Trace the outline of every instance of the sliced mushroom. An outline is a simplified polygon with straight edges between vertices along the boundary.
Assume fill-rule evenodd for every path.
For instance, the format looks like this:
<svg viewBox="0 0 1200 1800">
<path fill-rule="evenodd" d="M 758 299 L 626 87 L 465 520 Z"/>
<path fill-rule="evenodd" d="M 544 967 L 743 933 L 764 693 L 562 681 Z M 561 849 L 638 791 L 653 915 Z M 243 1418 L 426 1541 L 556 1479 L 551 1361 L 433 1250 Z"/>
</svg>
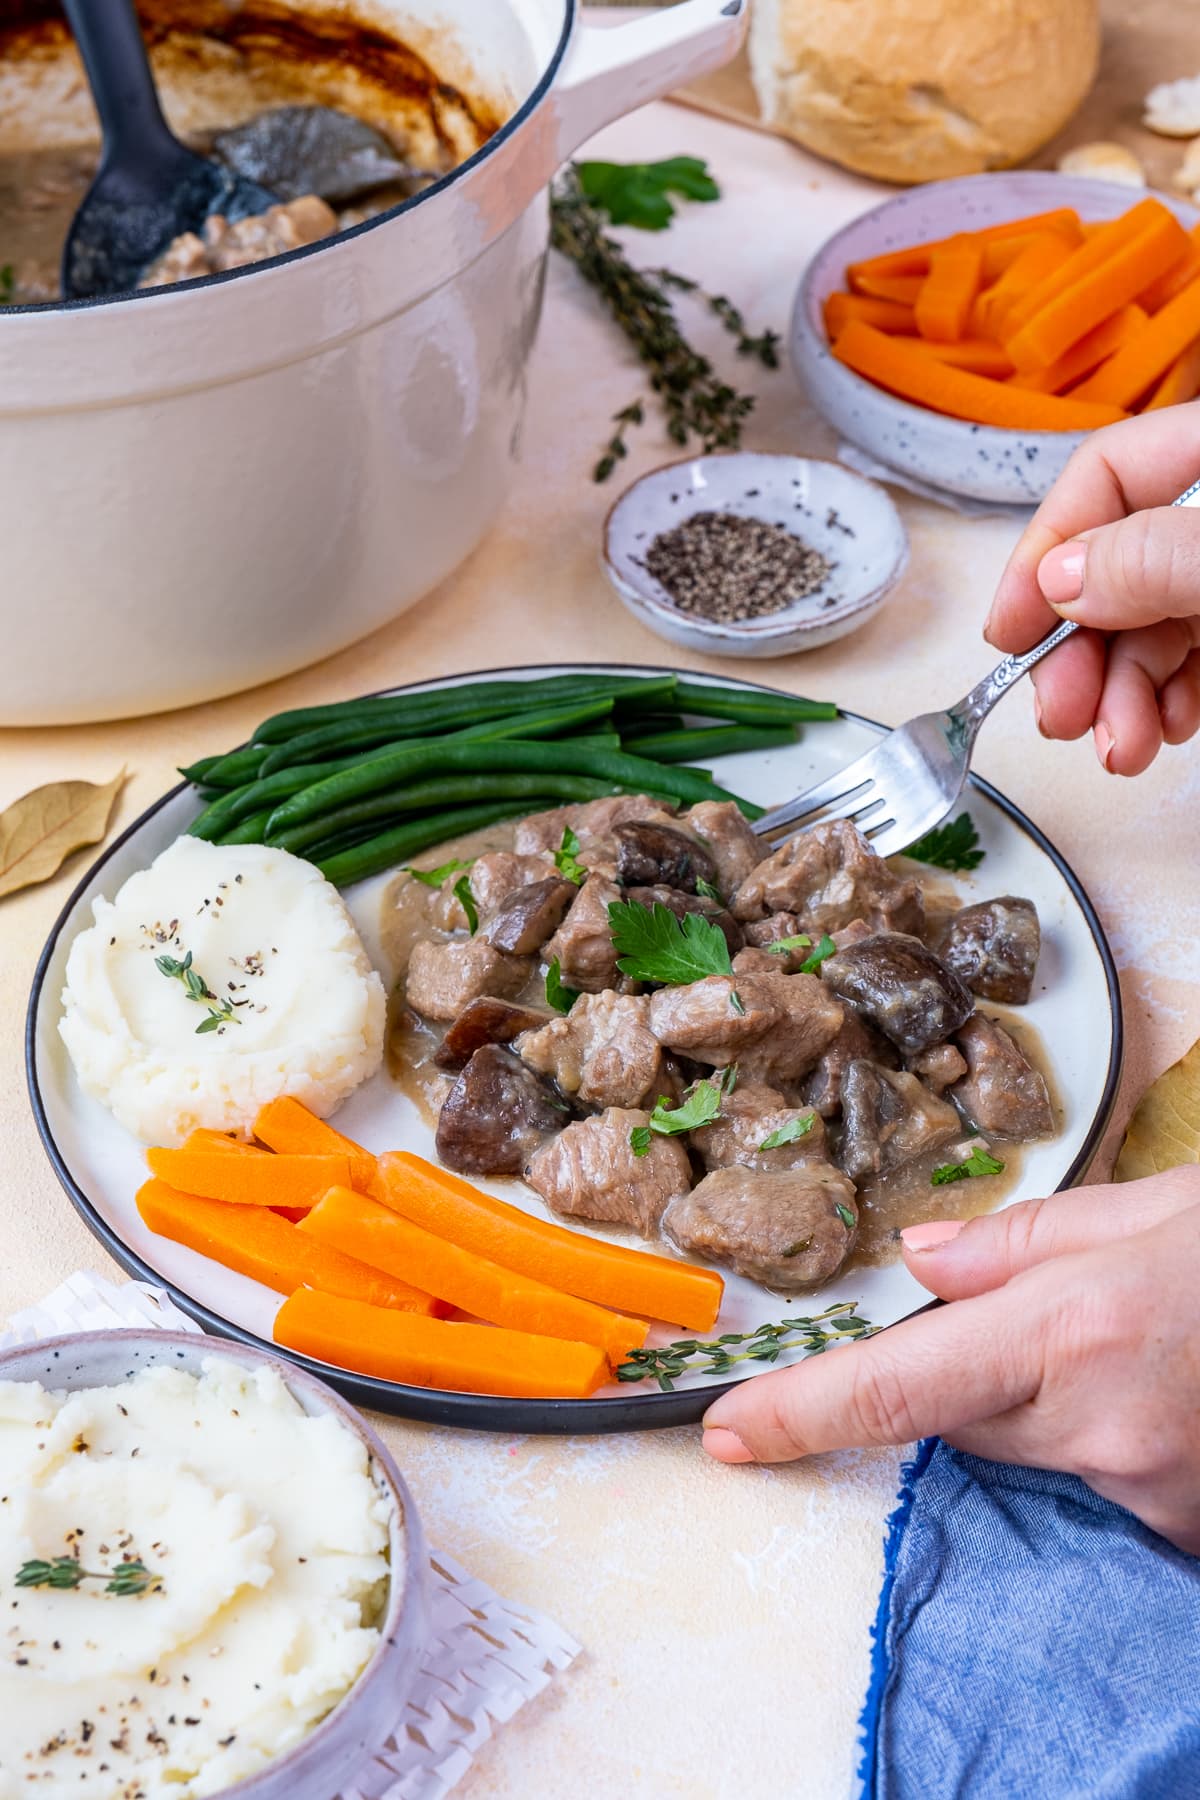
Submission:
<svg viewBox="0 0 1200 1800">
<path fill-rule="evenodd" d="M 484 996 L 471 1001 L 451 1024 L 434 1058 L 438 1068 L 460 1071 L 477 1050 L 488 1044 L 508 1044 L 524 1032 L 538 1029 L 557 1016 L 546 1009 L 540 1009 L 494 997 Z"/>
<path fill-rule="evenodd" d="M 710 852 L 695 839 L 672 827 L 648 821 L 629 821 L 615 827 L 617 878 L 626 887 L 660 885 L 695 894 L 699 880 L 715 888 L 718 878 L 717 864 Z"/>
<path fill-rule="evenodd" d="M 555 876 L 522 886 L 508 895 L 494 914 L 481 926 L 481 934 L 497 949 L 509 954 L 530 955 L 536 952 L 558 929 L 579 891 L 574 883 Z"/>
<path fill-rule="evenodd" d="M 905 1054 L 915 1054 L 945 1040 L 972 1015 L 975 999 L 961 981 L 921 940 L 901 933 L 876 933 L 841 947 L 821 964 L 821 978 L 835 994 L 881 1030 Z"/>
<path fill-rule="evenodd" d="M 463 1174 L 509 1174 L 519 1172 L 549 1134 L 561 1130 L 570 1118 L 570 1106 L 512 1052 L 501 1045 L 487 1045 L 475 1052 L 455 1083 L 442 1107 L 436 1135 L 437 1155 L 446 1166 Z"/>
</svg>

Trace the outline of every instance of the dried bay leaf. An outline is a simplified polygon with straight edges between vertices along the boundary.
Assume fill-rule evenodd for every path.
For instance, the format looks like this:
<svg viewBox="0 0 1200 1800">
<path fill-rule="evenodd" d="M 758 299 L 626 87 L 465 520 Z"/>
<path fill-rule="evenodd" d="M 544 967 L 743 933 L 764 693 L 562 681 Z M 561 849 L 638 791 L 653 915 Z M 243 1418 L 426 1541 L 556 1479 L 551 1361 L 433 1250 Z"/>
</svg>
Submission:
<svg viewBox="0 0 1200 1800">
<path fill-rule="evenodd" d="M 100 842 L 107 832 L 114 805 L 126 777 L 124 769 L 111 783 L 100 785 L 80 780 L 50 783 L 25 794 L 0 813 L 0 897 L 51 878 L 73 851 Z"/>
<path fill-rule="evenodd" d="M 1200 1161 L 1200 1043 L 1196 1044 L 1151 1085 L 1133 1114 L 1113 1175 L 1118 1182 L 1152 1175 L 1178 1165 Z"/>
</svg>

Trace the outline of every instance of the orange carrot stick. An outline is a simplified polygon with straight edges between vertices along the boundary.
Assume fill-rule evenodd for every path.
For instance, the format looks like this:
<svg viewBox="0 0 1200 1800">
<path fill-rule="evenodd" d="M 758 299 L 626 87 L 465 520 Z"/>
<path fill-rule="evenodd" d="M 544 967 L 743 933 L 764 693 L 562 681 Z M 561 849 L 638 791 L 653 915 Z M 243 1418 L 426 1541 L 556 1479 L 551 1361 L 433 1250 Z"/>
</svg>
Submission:
<svg viewBox="0 0 1200 1800">
<path fill-rule="evenodd" d="M 918 405 L 953 416 L 1010 429 L 1057 431 L 1088 430 L 1125 416 L 1120 408 L 1112 405 L 1086 404 L 1075 399 L 1024 392 L 1003 383 L 950 367 L 905 339 L 888 337 L 855 320 L 848 324 L 833 348 L 833 355 L 860 375 Z"/>
<path fill-rule="evenodd" d="M 1140 305 L 1131 303 L 1092 330 L 1061 357 L 1044 369 L 1015 374 L 1010 381 L 1012 386 L 1030 391 L 1046 393 L 1062 393 L 1089 374 L 1109 356 L 1131 339 L 1145 323 L 1147 316 Z"/>
<path fill-rule="evenodd" d="M 1130 406 L 1160 380 L 1173 363 L 1200 333 L 1200 280 L 1196 280 L 1150 318 L 1134 338 L 1099 368 L 1072 395 L 1073 400 Z"/>
<path fill-rule="evenodd" d="M 273 1328 L 275 1342 L 323 1363 L 406 1385 L 507 1396 L 586 1398 L 610 1378 L 604 1352 L 593 1345 L 481 1325 L 419 1318 L 301 1287 L 279 1309 Z"/>
<path fill-rule="evenodd" d="M 1074 252 L 1071 243 L 1059 233 L 1047 232 L 1034 237 L 1002 277 L 978 296 L 972 319 L 972 327 L 983 335 L 998 336 L 1010 308 L 1034 286 L 1065 264 Z"/>
<path fill-rule="evenodd" d="M 717 1320 L 724 1289 L 723 1279 L 713 1271 L 670 1258 L 592 1238 L 528 1214 L 477 1189 L 460 1178 L 408 1152 L 386 1153 L 378 1159 L 379 1178 L 373 1190 L 375 1197 L 409 1221 L 495 1263 L 576 1296 L 627 1313 L 669 1321 L 691 1330 L 710 1330 Z"/>
<path fill-rule="evenodd" d="M 913 308 L 896 302 L 864 295 L 835 292 L 824 303 L 823 314 L 826 331 L 832 342 L 850 318 L 858 318 L 886 332 L 907 335 L 916 334 L 916 325 Z"/>
<path fill-rule="evenodd" d="M 1193 237 L 1191 244 L 1179 261 L 1146 287 L 1138 296 L 1139 303 L 1147 313 L 1152 314 L 1158 311 L 1200 275 L 1200 246 Z"/>
<path fill-rule="evenodd" d="M 306 1284 L 321 1286 L 324 1291 L 371 1304 L 440 1317 L 448 1310 L 445 1304 L 401 1281 L 301 1233 L 270 1209 L 181 1195 L 157 1179 L 145 1182 L 137 1194 L 138 1212 L 149 1229 L 285 1295 Z"/>
<path fill-rule="evenodd" d="M 1044 307 L 1103 265 L 1116 252 L 1154 224 L 1167 231 L 1172 224 L 1182 233 L 1172 214 L 1157 200 L 1147 198 L 1116 219 L 1104 223 L 1075 250 L 1067 261 L 1035 283 L 1007 311 L 1004 321 L 1005 334 L 1015 334 Z"/>
<path fill-rule="evenodd" d="M 196 1150 L 224 1151 L 229 1150 L 261 1155 L 265 1154 L 248 1143 L 221 1132 L 205 1128 L 196 1128 L 186 1139 L 182 1148 L 189 1151 Z"/>
<path fill-rule="evenodd" d="M 152 1148 L 146 1154 L 151 1172 L 180 1192 L 236 1203 L 264 1206 L 311 1206 L 329 1187 L 350 1185 L 349 1158 L 341 1155 L 240 1155 L 222 1151 Z"/>
<path fill-rule="evenodd" d="M 883 277 L 925 275 L 928 271 L 930 254 L 951 240 L 945 238 L 916 244 L 857 261 L 849 265 L 847 275 L 852 281 L 861 274 L 878 275 Z M 1082 235 L 1078 214 L 1071 208 L 1058 208 L 1047 212 L 1002 222 L 968 235 L 985 245 L 1016 236 L 1051 230 L 1058 230 L 1079 240 Z"/>
<path fill-rule="evenodd" d="M 340 1154 L 349 1158 L 352 1186 L 366 1192 L 374 1176 L 376 1160 L 372 1154 L 319 1118 L 298 1100 L 289 1096 L 269 1101 L 259 1112 L 254 1124 L 254 1136 L 277 1153 L 316 1155 Z"/>
<path fill-rule="evenodd" d="M 924 282 L 924 276 L 879 276 L 871 274 L 851 277 L 853 290 L 859 294 L 888 300 L 905 305 L 914 305 Z"/>
<path fill-rule="evenodd" d="M 643 1321 L 627 1318 L 501 1266 L 422 1229 L 384 1205 L 343 1188 L 333 1188 L 296 1229 L 367 1263 L 412 1281 L 468 1313 L 495 1324 L 543 1335 L 599 1344 L 615 1364 L 644 1343 L 649 1329 Z"/>
<path fill-rule="evenodd" d="M 956 343 L 938 343 L 916 338 L 911 341 L 911 346 L 924 352 L 942 363 L 994 379 L 1003 380 L 1013 375 L 1013 366 L 1001 346 L 986 338 L 966 338 Z"/>
<path fill-rule="evenodd" d="M 1198 338 L 1177 357 L 1143 406 L 1142 411 L 1157 410 L 1167 406 L 1184 403 L 1195 398 L 1200 389 L 1200 338 Z"/>
<path fill-rule="evenodd" d="M 956 342 L 964 335 L 972 306 L 981 285 L 983 251 L 979 244 L 963 234 L 931 253 L 929 271 L 920 288 L 914 310 L 919 335 L 924 339 L 936 342 Z"/>
<path fill-rule="evenodd" d="M 1179 259 L 1187 238 L 1174 216 L 1154 220 L 1141 234 L 1114 248 L 1111 254 L 1099 265 L 1060 292 L 1014 333 L 1005 322 L 1004 345 L 1018 370 L 1041 368 L 1056 360 L 1091 329 L 1132 300 L 1151 280 Z"/>
</svg>

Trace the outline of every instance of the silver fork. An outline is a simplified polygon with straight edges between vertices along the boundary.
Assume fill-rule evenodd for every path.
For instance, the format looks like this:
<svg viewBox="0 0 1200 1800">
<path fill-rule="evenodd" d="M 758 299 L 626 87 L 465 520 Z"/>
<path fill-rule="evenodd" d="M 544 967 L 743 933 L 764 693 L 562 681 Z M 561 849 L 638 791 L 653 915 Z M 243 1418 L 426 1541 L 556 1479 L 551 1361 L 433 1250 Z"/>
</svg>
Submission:
<svg viewBox="0 0 1200 1800">
<path fill-rule="evenodd" d="M 959 702 L 945 710 L 923 714 L 888 733 L 878 745 L 844 769 L 762 817 L 752 829 L 777 844 L 814 825 L 837 819 L 849 819 L 871 840 L 873 848 L 883 857 L 901 852 L 944 819 L 960 797 L 967 780 L 975 741 L 982 724 L 1003 693 L 1079 628 L 1073 621 L 1060 624 L 1027 654 L 1006 657 Z M 1173 505 L 1200 506 L 1199 480 L 1174 501 Z"/>
</svg>

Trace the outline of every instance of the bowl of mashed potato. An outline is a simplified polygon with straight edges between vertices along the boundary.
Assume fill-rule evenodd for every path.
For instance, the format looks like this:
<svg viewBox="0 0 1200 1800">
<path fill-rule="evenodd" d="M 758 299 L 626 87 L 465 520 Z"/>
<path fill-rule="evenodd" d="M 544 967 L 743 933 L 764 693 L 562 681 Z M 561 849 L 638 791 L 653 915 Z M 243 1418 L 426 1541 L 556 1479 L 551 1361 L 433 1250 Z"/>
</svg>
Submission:
<svg viewBox="0 0 1200 1800">
<path fill-rule="evenodd" d="M 112 1330 L 48 1340 L 0 1353 L 0 1583 L 7 1629 L 0 1661 L 0 1800 L 37 1793 L 41 1800 L 168 1800 L 294 1800 L 298 1794 L 332 1799 L 396 1727 L 427 1636 L 427 1555 L 415 1506 L 385 1447 L 357 1415 L 320 1382 L 270 1356 L 189 1334 Z"/>
</svg>

